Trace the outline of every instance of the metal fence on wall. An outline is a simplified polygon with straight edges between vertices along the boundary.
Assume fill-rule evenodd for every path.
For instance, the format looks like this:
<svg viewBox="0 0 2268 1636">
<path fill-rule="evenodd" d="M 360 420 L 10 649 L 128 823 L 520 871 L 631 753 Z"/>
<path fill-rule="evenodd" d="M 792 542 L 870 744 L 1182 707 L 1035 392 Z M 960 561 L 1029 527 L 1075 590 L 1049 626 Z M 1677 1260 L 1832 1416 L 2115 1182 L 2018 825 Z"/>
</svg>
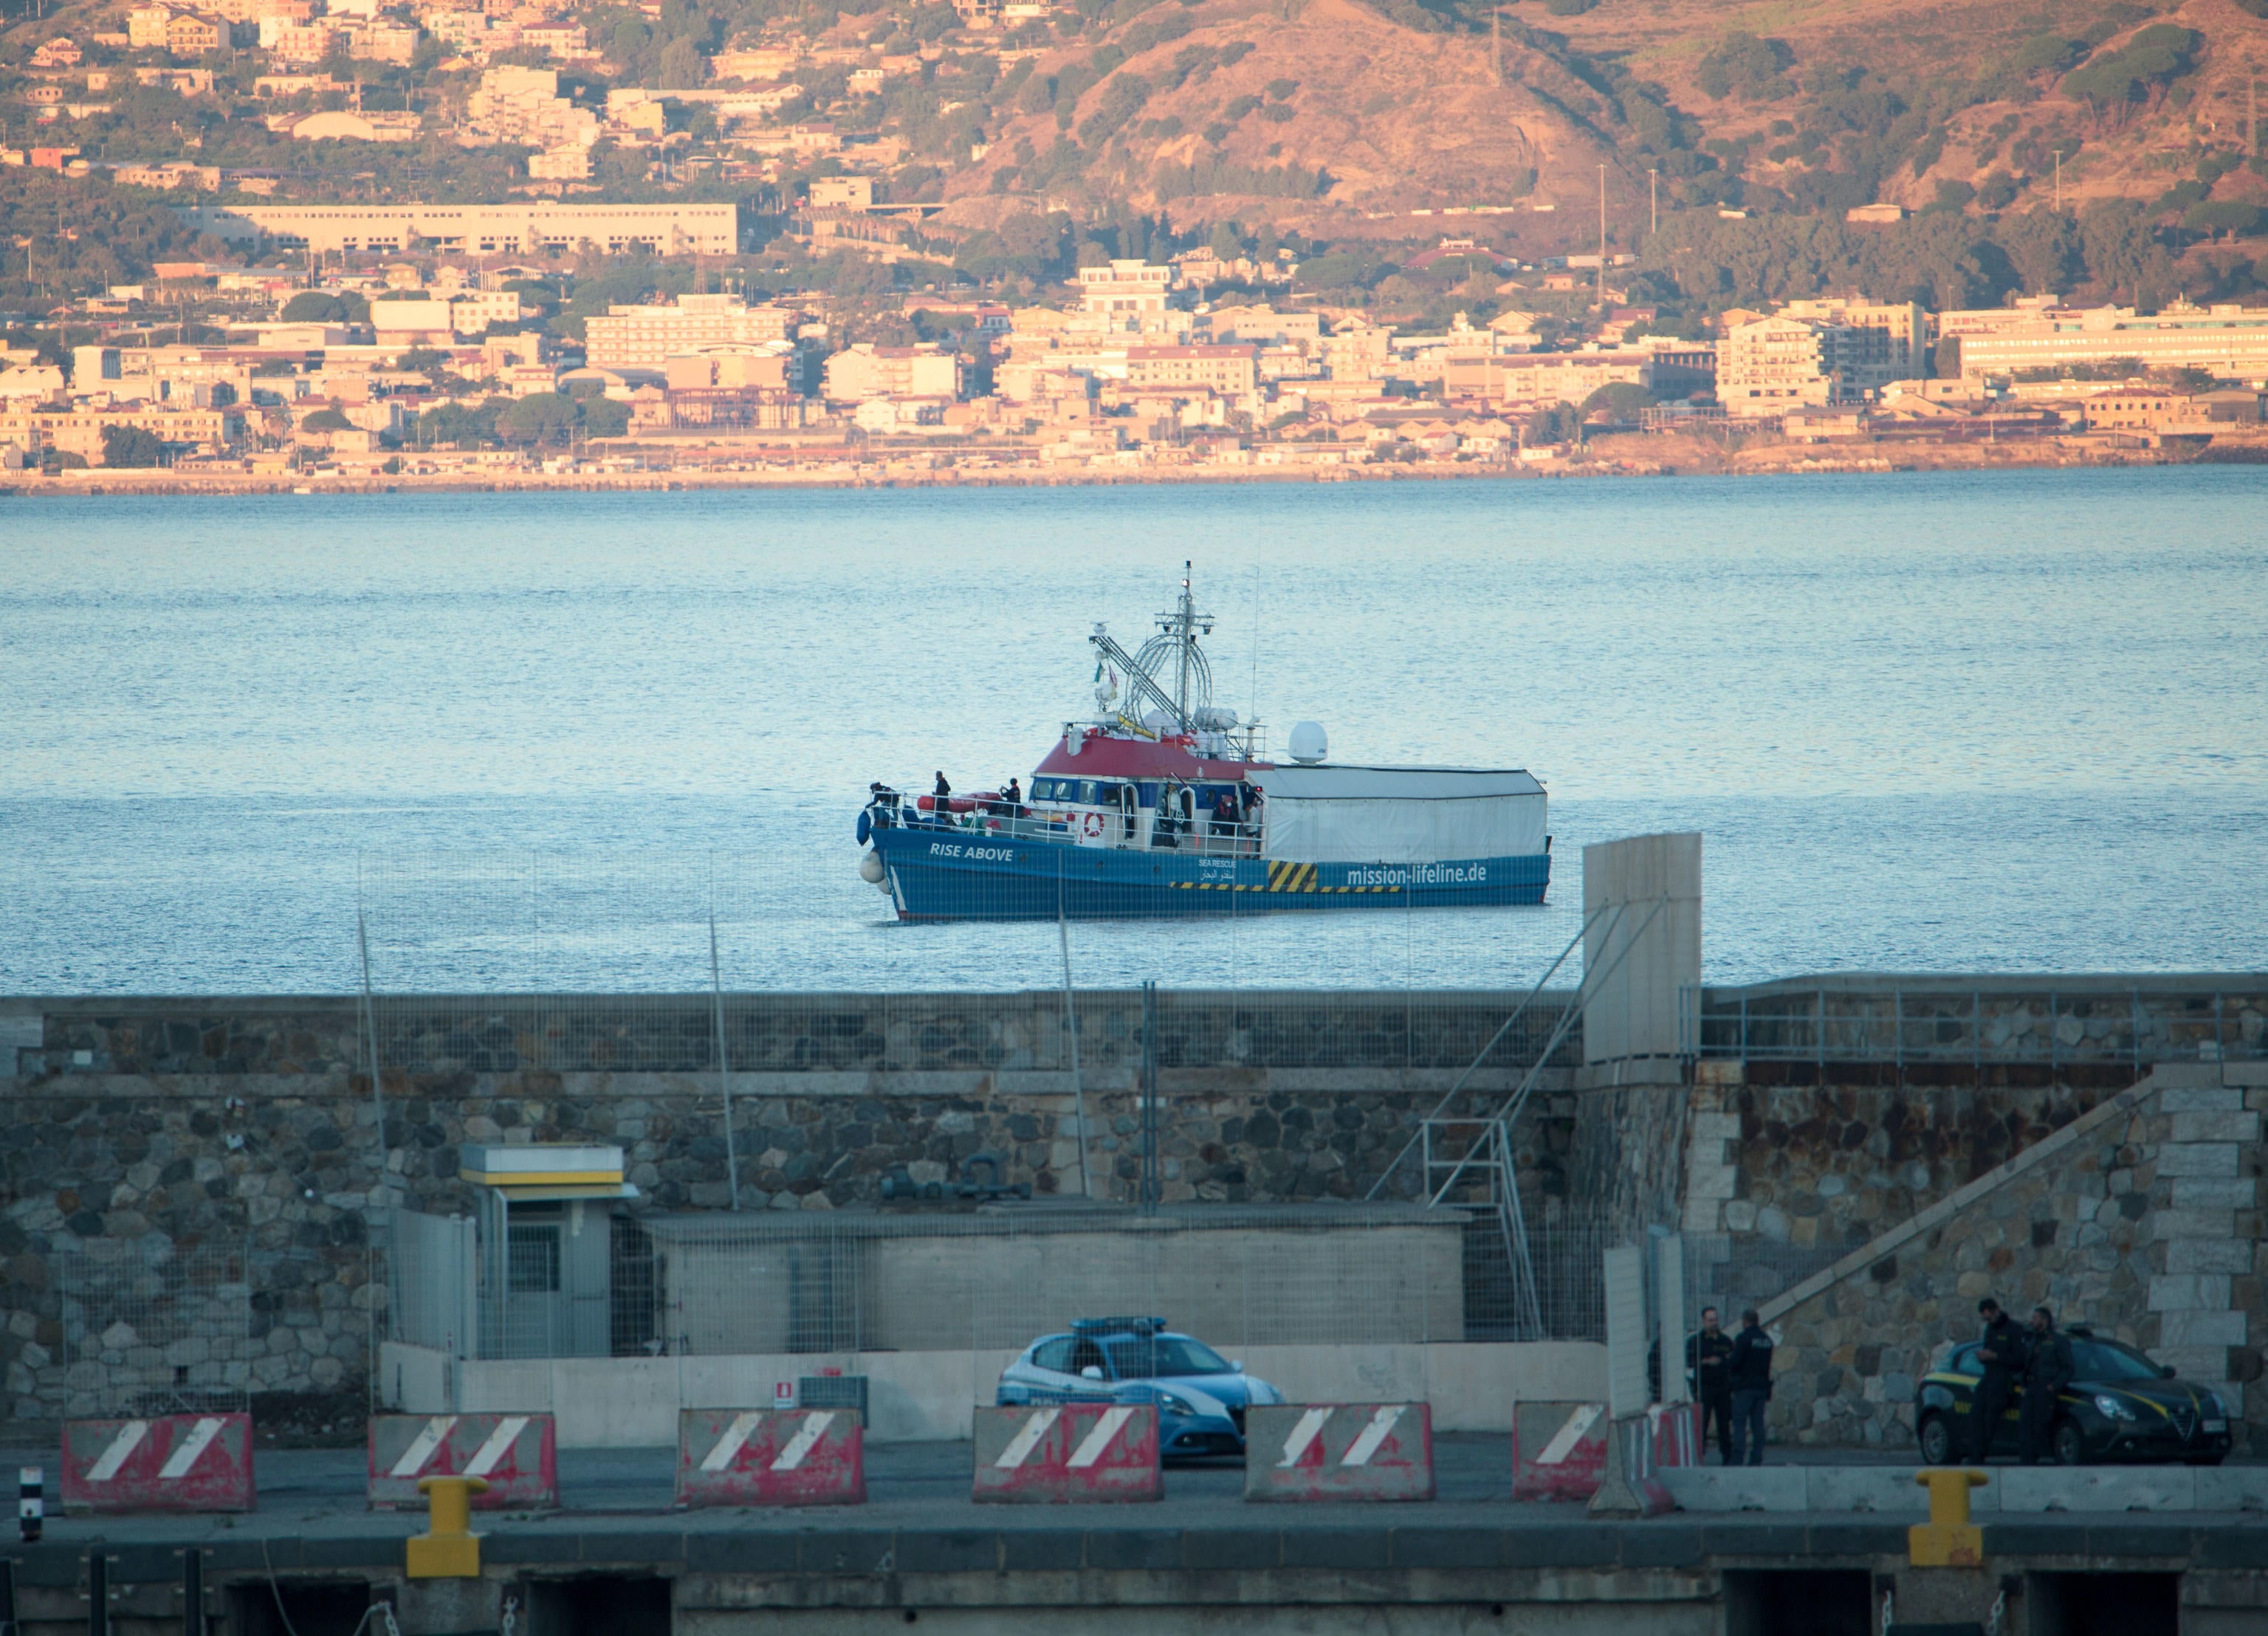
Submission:
<svg viewBox="0 0 2268 1636">
<path fill-rule="evenodd" d="M 296 1360 L 291 1348 L 269 1345 L 276 1315 L 259 1308 L 250 1249 L 244 1243 L 175 1249 L 153 1258 L 142 1241 L 115 1243 L 97 1240 L 54 1259 L 66 1356 L 64 1416 L 84 1418 L 241 1411 L 255 1388 L 283 1382 Z M 258 1371 L 273 1359 L 268 1379 Z"/>
<path fill-rule="evenodd" d="M 2189 978 L 2153 985 L 2075 980 L 2051 987 L 2004 979 L 1984 984 L 1936 978 L 1885 976 L 1837 984 L 1768 984 L 1734 989 L 1690 986 L 1680 991 L 1683 1054 L 1764 1062 L 1968 1065 L 2113 1066 L 2139 1072 L 2155 1063 L 2254 1058 L 2268 1056 L 2268 980 L 2223 984 Z"/>
</svg>

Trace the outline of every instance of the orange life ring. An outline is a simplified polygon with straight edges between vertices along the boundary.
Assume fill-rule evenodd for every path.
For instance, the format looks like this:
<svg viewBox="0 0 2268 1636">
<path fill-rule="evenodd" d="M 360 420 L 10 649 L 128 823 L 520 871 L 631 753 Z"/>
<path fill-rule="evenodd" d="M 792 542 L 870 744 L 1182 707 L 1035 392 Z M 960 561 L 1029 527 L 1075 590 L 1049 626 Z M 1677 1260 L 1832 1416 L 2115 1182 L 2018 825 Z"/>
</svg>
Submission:
<svg viewBox="0 0 2268 1636">
<path fill-rule="evenodd" d="M 1083 816 L 1083 831 L 1087 836 L 1099 838 L 1104 832 L 1104 820 L 1099 813 L 1089 812 Z"/>
</svg>

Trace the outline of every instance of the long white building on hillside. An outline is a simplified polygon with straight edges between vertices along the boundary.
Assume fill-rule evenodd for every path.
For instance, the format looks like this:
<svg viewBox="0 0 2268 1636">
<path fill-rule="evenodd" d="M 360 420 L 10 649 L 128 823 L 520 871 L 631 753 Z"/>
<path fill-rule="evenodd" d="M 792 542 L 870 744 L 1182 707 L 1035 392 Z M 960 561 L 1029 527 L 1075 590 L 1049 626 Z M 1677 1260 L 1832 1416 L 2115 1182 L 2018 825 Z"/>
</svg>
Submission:
<svg viewBox="0 0 2268 1636">
<path fill-rule="evenodd" d="M 1947 312 L 1940 319 L 1939 372 L 1945 373 L 1947 343 L 1958 345 L 1960 374 L 1968 380 L 2035 369 L 2053 370 L 2132 360 L 2144 369 L 2196 367 L 2224 379 L 2255 380 L 2268 378 L 2268 308 L 2220 304 L 2204 309 L 2181 302 L 2154 315 L 2139 315 L 2132 308 L 2111 306 L 2081 309 L 2035 302 L 2012 309 Z"/>
<path fill-rule="evenodd" d="M 272 238 L 287 246 L 327 253 L 403 253 L 423 247 L 453 254 L 534 254 L 547 250 L 571 252 L 585 245 L 613 254 L 641 247 L 655 254 L 732 254 L 738 250 L 738 207 L 730 203 L 557 203 L 537 201 L 502 204 L 275 205 L 254 203 L 179 208 L 177 213 L 194 229 L 232 240 Z"/>
</svg>

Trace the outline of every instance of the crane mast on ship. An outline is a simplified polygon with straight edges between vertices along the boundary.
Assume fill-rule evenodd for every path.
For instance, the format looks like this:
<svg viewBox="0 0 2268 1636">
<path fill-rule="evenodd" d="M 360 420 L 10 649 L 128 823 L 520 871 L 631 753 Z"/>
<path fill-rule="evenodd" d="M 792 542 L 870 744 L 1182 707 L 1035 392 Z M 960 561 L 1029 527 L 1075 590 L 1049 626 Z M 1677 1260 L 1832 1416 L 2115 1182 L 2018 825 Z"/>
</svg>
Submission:
<svg viewBox="0 0 2268 1636">
<path fill-rule="evenodd" d="M 1187 561 L 1175 608 L 1154 616 L 1160 632 L 1145 642 L 1138 653 L 1130 654 L 1099 621 L 1089 638 L 1104 661 L 1126 674 L 1130 698 L 1115 713 L 1119 725 L 1139 736 L 1152 740 L 1164 735 L 1139 719 L 1138 704 L 1145 704 L 1172 722 L 1174 733 L 1189 736 L 1203 731 L 1224 732 L 1235 725 L 1233 719 L 1223 722 L 1211 709 L 1212 684 L 1210 666 L 1197 638 L 1212 634 L 1217 616 L 1197 611 L 1193 594 L 1191 563 Z M 1245 754 L 1252 753 L 1255 723 L 1245 723 Z M 1159 677 L 1171 674 L 1174 689 L 1169 694 Z M 1104 695 L 1097 702 L 1108 709 Z"/>
</svg>

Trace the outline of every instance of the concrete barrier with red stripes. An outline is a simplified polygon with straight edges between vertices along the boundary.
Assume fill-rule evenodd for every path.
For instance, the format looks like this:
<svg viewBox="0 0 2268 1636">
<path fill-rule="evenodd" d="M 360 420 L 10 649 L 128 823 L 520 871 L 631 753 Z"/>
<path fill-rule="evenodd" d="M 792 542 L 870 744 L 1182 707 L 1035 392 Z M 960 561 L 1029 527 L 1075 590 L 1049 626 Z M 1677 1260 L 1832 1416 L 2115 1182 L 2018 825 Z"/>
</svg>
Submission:
<svg viewBox="0 0 2268 1636">
<path fill-rule="evenodd" d="M 976 1408 L 973 1500 L 981 1502 L 1108 1502 L 1160 1500 L 1163 1495 L 1157 1407 L 1153 1404 L 1069 1404 Z"/>
<path fill-rule="evenodd" d="M 1431 1500 L 1435 1490 L 1429 1404 L 1417 1403 L 1251 1406 L 1248 1411 L 1245 1498 L 1248 1500 Z"/>
<path fill-rule="evenodd" d="M 1665 1443 L 1675 1453 L 1681 1446 L 1681 1427 L 1686 1417 L 1655 1402 L 1645 1413 L 1635 1413 L 1622 1424 L 1622 1475 L 1629 1480 L 1629 1494 L 1639 1515 L 1659 1515 L 1678 1509 L 1678 1500 L 1662 1479 L 1660 1453 Z"/>
<path fill-rule="evenodd" d="M 377 1415 L 369 1421 L 368 1497 L 372 1509 L 423 1508 L 425 1502 L 416 1488 L 420 1478 L 444 1476 L 481 1477 L 489 1488 L 471 1500 L 474 1507 L 487 1509 L 554 1508 L 559 1506 L 555 1420 L 550 1414 Z"/>
<path fill-rule="evenodd" d="M 1652 1424 L 1653 1463 L 1656 1469 L 1697 1466 L 1703 1463 L 1702 1407 L 1698 1403 L 1651 1406 L 1647 1411 Z"/>
<path fill-rule="evenodd" d="M 681 1411 L 675 1504 L 685 1507 L 852 1505 L 864 1503 L 863 1430 L 858 1412 L 852 1409 L 777 1411 L 697 1409 Z"/>
<path fill-rule="evenodd" d="M 1512 1447 L 1513 1500 L 1587 1501 L 1597 1491 L 1606 1461 L 1609 1419 L 1605 1404 L 1595 1403 L 1519 1402 L 1515 1405 Z"/>
<path fill-rule="evenodd" d="M 247 1413 L 171 1415 L 140 1419 L 67 1420 L 63 1426 L 61 1497 L 66 1514 L 151 1512 L 250 1512 L 256 1507 L 252 1423 Z"/>
</svg>

